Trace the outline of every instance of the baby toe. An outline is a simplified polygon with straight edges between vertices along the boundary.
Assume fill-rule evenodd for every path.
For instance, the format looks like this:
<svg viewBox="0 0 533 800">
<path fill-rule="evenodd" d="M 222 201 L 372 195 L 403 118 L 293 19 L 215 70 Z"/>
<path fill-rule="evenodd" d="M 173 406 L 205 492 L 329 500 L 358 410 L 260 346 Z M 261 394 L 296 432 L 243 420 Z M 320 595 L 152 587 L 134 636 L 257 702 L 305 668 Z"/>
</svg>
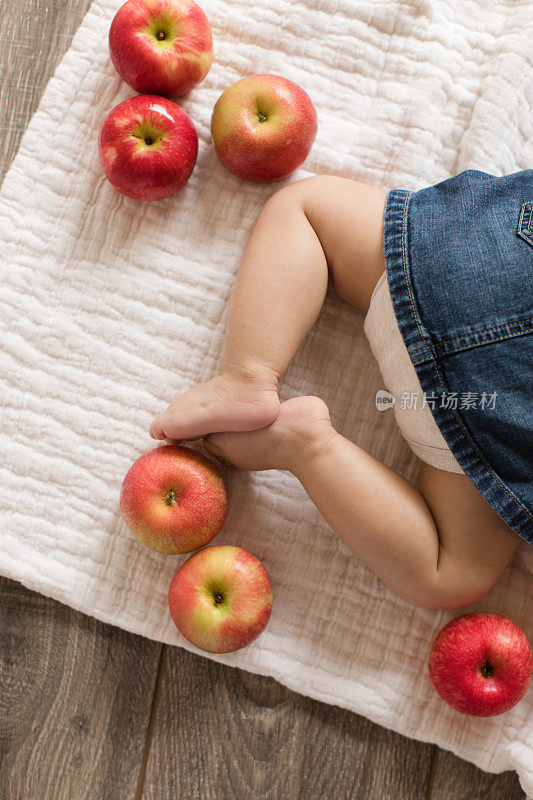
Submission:
<svg viewBox="0 0 533 800">
<path fill-rule="evenodd" d="M 163 428 L 161 416 L 160 414 L 159 416 L 155 418 L 151 424 L 149 431 L 150 436 L 154 439 L 159 440 L 166 439 L 165 434 Z"/>
</svg>

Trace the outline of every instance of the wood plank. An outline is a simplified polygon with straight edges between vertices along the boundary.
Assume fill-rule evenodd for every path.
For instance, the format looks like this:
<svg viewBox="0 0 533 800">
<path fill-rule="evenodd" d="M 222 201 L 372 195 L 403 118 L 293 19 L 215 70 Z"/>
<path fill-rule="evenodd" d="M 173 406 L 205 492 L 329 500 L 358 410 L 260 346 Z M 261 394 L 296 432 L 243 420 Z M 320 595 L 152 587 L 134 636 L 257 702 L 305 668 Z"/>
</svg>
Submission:
<svg viewBox="0 0 533 800">
<path fill-rule="evenodd" d="M 0 683 L 0 797 L 12 800 L 132 800 L 136 793 L 150 715 L 161 645 L 99 622 L 7 579 L 0 578 Z"/>
<path fill-rule="evenodd" d="M 160 690 L 154 707 L 155 723 L 147 763 L 142 800 L 178 797 L 206 800 L 246 799 L 291 800 L 322 800 L 326 797 L 390 800 L 425 800 L 434 746 L 419 743 L 382 728 L 361 717 L 340 708 L 319 703 L 290 691 L 274 680 L 223 666 L 173 648 L 166 648 L 162 665 Z"/>
<path fill-rule="evenodd" d="M 428 800 L 487 800 L 526 800 L 525 794 L 521 789 L 516 771 L 509 771 L 495 775 L 483 772 L 470 763 L 459 758 L 449 752 L 438 748 L 436 753 L 432 776 L 431 789 Z"/>
<path fill-rule="evenodd" d="M 0 107 L 2 111 L 2 143 L 0 149 L 0 177 L 2 177 L 14 158 L 21 136 L 37 106 L 49 78 L 70 44 L 72 38 L 92 0 L 10 0 L 2 0 L 0 20 L 0 70 L 2 77 L 0 85 Z"/>
</svg>

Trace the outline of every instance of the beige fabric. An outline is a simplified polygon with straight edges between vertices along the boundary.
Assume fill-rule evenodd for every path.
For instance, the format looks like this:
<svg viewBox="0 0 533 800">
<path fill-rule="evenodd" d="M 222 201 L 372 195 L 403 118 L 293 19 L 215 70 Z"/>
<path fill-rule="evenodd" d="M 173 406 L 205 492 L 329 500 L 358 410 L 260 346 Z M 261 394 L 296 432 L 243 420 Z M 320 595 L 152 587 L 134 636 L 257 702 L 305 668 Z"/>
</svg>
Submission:
<svg viewBox="0 0 533 800">
<path fill-rule="evenodd" d="M 394 398 L 393 408 L 397 424 L 412 450 L 419 458 L 435 467 L 455 473 L 464 474 L 461 468 L 450 450 L 434 418 L 429 406 L 425 403 L 423 391 L 403 340 L 396 320 L 385 271 L 375 286 L 364 325 L 364 330 L 370 344 L 372 352 L 378 363 L 386 388 Z"/>
</svg>

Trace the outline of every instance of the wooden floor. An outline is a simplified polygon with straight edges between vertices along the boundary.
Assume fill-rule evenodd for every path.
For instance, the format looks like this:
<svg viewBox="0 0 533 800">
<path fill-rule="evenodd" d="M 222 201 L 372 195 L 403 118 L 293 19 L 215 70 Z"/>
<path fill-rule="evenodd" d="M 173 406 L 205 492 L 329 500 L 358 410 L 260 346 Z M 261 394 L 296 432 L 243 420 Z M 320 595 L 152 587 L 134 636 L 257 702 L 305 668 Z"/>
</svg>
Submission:
<svg viewBox="0 0 533 800">
<path fill-rule="evenodd" d="M 273 680 L 220 665 L 177 648 L 167 647 L 101 623 L 0 577 L 0 800 L 267 800 L 524 800 L 515 774 L 489 775 L 432 745 L 418 743 L 384 729 L 355 714 L 296 695 Z M 0 158 L 0 177 L 5 174 L 50 74 L 67 48 L 90 0 L 2 0 L 0 21 L 1 85 L 0 99 L 4 128 Z"/>
</svg>

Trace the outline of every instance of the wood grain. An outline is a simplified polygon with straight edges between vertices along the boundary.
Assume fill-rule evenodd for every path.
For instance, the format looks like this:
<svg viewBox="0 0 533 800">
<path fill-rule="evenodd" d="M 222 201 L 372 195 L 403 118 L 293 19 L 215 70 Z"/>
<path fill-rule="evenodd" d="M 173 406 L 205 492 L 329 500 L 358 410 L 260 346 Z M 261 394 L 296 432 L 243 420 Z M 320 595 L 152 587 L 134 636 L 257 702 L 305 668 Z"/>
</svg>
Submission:
<svg viewBox="0 0 533 800">
<path fill-rule="evenodd" d="M 138 784 L 160 653 L 161 645 L 101 623 L 5 579 L 0 579 L 0 628 L 2 632 L 0 648 L 0 798 L 8 800 L 120 800 L 134 797 Z"/>
<path fill-rule="evenodd" d="M 189 800 L 324 800 L 390 800 L 524 800 L 515 773 L 491 776 L 431 745 L 418 743 L 384 729 L 359 716 L 297 695 L 273 680 L 226 667 L 177 648 L 169 648 L 99 622 L 0 577 L 0 800 Z M 4 134 L 0 154 L 0 179 L 11 163 L 21 137 L 39 101 L 47 81 L 65 51 L 91 0 L 1 0 L 0 31 L 1 103 Z"/>
<path fill-rule="evenodd" d="M 281 686 L 277 681 L 215 663 L 178 648 L 166 647 L 96 621 L 2 577 L 0 581 L 0 685 L 0 797 L 16 800 L 160 800 L 178 797 L 188 800 L 301 800 L 360 798 L 370 800 L 524 800 L 515 774 L 488 775 L 451 754 L 388 731 L 355 714 L 310 700 Z"/>
<path fill-rule="evenodd" d="M 431 790 L 429 800 L 491 800 L 525 800 L 525 793 L 521 790 L 516 772 L 507 772 L 496 775 L 487 774 L 449 752 L 437 749 L 433 772 Z"/>
<path fill-rule="evenodd" d="M 142 800 L 176 797 L 218 800 L 233 798 L 280 800 L 322 800 L 326 798 L 360 798 L 382 800 L 426 800 L 433 746 L 418 743 L 377 726 L 361 717 L 333 706 L 326 706 L 291 692 L 272 679 L 256 676 L 242 670 L 236 671 L 169 647 L 164 656 L 160 692 L 154 709 L 156 722 L 147 765 Z"/>
<path fill-rule="evenodd" d="M 70 44 L 72 38 L 92 0 L 1 0 L 0 29 L 0 103 L 3 132 L 0 154 L 0 173 L 2 177 L 14 158 L 20 138 L 36 108 L 49 78 Z"/>
</svg>

